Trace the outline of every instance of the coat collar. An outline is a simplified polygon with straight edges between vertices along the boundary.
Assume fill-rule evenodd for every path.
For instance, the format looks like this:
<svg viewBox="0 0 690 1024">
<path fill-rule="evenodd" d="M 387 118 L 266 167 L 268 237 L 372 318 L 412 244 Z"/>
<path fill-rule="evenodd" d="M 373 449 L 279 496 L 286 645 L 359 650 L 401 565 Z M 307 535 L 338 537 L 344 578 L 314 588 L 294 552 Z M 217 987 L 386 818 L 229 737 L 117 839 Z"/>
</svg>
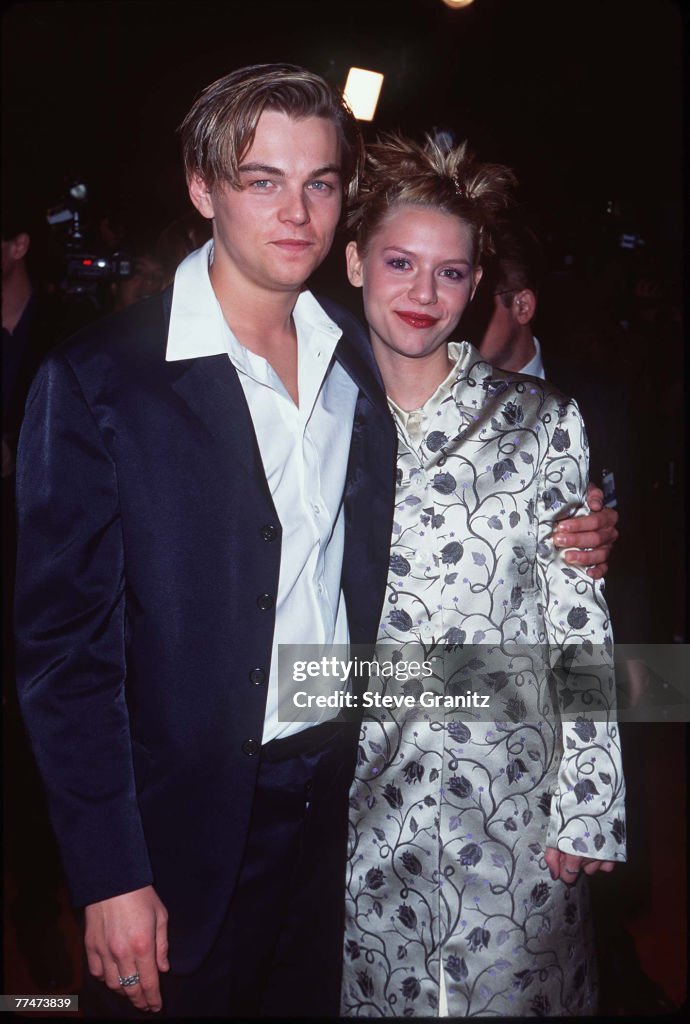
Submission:
<svg viewBox="0 0 690 1024">
<path fill-rule="evenodd" d="M 165 362 L 166 376 L 173 391 L 210 435 L 223 443 L 224 458 L 229 459 L 239 469 L 243 469 L 259 483 L 270 502 L 271 498 L 250 413 L 239 378 L 226 353 Z M 172 285 L 161 294 L 165 334 L 167 338 L 172 304 Z"/>
</svg>

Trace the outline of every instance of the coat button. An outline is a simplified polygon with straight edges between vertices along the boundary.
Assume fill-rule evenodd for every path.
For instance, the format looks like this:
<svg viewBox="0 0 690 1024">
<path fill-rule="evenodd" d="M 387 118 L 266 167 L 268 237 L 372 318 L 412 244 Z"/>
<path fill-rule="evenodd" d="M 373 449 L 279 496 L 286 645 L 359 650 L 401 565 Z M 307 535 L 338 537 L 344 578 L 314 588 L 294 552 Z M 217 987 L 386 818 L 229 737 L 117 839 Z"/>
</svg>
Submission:
<svg viewBox="0 0 690 1024">
<path fill-rule="evenodd" d="M 274 541 L 278 535 L 278 530 L 273 524 L 266 524 L 260 528 L 260 534 L 263 540 L 267 542 Z"/>
<path fill-rule="evenodd" d="M 264 683 L 266 678 L 265 672 L 260 668 L 255 668 L 250 671 L 249 676 L 250 681 L 255 685 L 260 685 Z"/>
<path fill-rule="evenodd" d="M 258 596 L 256 603 L 258 608 L 263 611 L 267 611 L 272 609 L 274 605 L 274 599 L 270 594 L 265 593 Z"/>
<path fill-rule="evenodd" d="M 248 756 L 255 756 L 259 752 L 260 746 L 259 741 L 252 739 L 247 739 L 242 745 L 242 749 L 244 753 Z"/>
</svg>

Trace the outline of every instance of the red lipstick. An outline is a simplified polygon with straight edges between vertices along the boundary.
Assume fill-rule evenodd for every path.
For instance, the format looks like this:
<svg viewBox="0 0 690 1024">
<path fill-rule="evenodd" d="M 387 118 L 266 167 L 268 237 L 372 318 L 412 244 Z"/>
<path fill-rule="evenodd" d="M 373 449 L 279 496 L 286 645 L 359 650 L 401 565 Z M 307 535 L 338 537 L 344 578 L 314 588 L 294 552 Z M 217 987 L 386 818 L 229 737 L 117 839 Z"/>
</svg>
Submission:
<svg viewBox="0 0 690 1024">
<path fill-rule="evenodd" d="M 424 314 L 412 311 L 399 311 L 395 310 L 396 315 L 408 325 L 416 329 L 428 329 L 438 322 L 439 318 L 434 317 Z"/>
</svg>

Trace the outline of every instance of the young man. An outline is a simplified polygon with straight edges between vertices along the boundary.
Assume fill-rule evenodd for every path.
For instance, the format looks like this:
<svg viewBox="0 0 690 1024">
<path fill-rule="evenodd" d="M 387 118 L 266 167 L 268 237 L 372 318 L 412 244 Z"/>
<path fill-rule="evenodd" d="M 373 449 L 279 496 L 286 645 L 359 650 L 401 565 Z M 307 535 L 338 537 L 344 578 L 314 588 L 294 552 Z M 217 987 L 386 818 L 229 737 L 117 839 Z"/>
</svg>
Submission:
<svg viewBox="0 0 690 1024">
<path fill-rule="evenodd" d="M 187 257 L 171 290 L 81 333 L 44 366 L 30 397 L 20 453 L 18 482 L 21 528 L 17 614 L 22 704 L 46 787 L 73 897 L 85 910 L 86 946 L 92 982 L 87 1010 L 119 1016 L 162 1007 L 168 1016 L 337 1016 L 342 949 L 347 801 L 357 742 L 351 728 L 291 722 L 279 706 L 277 645 L 285 643 L 366 643 L 375 639 L 386 583 L 394 491 L 395 433 L 364 333 L 352 317 L 304 292 L 304 283 L 330 250 L 344 196 L 355 187 L 361 143 L 353 117 L 323 80 L 289 64 L 242 68 L 205 89 L 181 126 L 189 193 L 195 206 L 213 225 L 213 242 Z"/>
<path fill-rule="evenodd" d="M 190 195 L 198 210 L 213 221 L 213 242 L 192 255 L 178 271 L 173 291 L 87 329 L 43 367 L 28 404 L 19 465 L 19 680 L 23 708 L 49 798 L 74 901 L 84 907 L 89 971 L 106 986 L 92 986 L 89 1009 L 122 1016 L 128 1005 L 107 992 L 125 993 L 136 1011 L 163 1007 L 168 1015 L 338 1015 L 348 789 L 356 745 L 352 728 L 285 722 L 277 701 L 278 643 L 347 643 L 374 638 L 385 587 L 393 503 L 395 435 L 362 331 L 344 311 L 326 312 L 303 287 L 332 244 L 344 195 L 356 179 L 361 144 L 355 122 L 336 94 L 319 78 L 291 65 L 245 68 L 211 85 L 194 104 L 181 129 Z"/>
</svg>

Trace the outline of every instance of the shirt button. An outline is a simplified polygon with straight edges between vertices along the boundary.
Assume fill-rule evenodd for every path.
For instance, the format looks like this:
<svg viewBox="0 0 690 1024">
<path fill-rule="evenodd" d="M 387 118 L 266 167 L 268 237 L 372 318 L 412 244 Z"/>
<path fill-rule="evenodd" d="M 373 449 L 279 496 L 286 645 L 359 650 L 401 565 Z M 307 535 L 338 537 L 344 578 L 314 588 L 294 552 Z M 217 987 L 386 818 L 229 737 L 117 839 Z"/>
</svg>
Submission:
<svg viewBox="0 0 690 1024">
<path fill-rule="evenodd" d="M 258 596 L 256 602 L 258 608 L 262 611 L 267 611 L 272 609 L 274 605 L 274 598 L 269 594 L 265 593 Z"/>
<path fill-rule="evenodd" d="M 427 622 L 423 624 L 420 628 L 420 635 L 426 638 L 433 636 L 434 632 L 434 627 L 432 623 Z"/>
<path fill-rule="evenodd" d="M 415 553 L 414 560 L 416 564 L 421 565 L 427 565 L 429 562 L 429 552 L 425 549 L 420 549 Z"/>
<path fill-rule="evenodd" d="M 319 515 L 321 512 L 321 506 L 316 503 L 312 505 L 313 510 L 316 515 Z"/>
<path fill-rule="evenodd" d="M 248 756 L 255 756 L 259 752 L 260 746 L 259 742 L 254 739 L 247 739 L 242 745 L 242 751 Z"/>
<path fill-rule="evenodd" d="M 324 590 L 324 586 L 320 581 L 317 586 L 317 590 L 320 595 L 323 594 Z"/>
<path fill-rule="evenodd" d="M 263 540 L 267 542 L 274 541 L 278 535 L 278 530 L 273 524 L 266 524 L 260 528 L 260 534 Z"/>
<path fill-rule="evenodd" d="M 266 678 L 265 672 L 260 668 L 255 668 L 250 671 L 249 676 L 250 681 L 255 685 L 260 685 L 264 683 Z"/>
</svg>

